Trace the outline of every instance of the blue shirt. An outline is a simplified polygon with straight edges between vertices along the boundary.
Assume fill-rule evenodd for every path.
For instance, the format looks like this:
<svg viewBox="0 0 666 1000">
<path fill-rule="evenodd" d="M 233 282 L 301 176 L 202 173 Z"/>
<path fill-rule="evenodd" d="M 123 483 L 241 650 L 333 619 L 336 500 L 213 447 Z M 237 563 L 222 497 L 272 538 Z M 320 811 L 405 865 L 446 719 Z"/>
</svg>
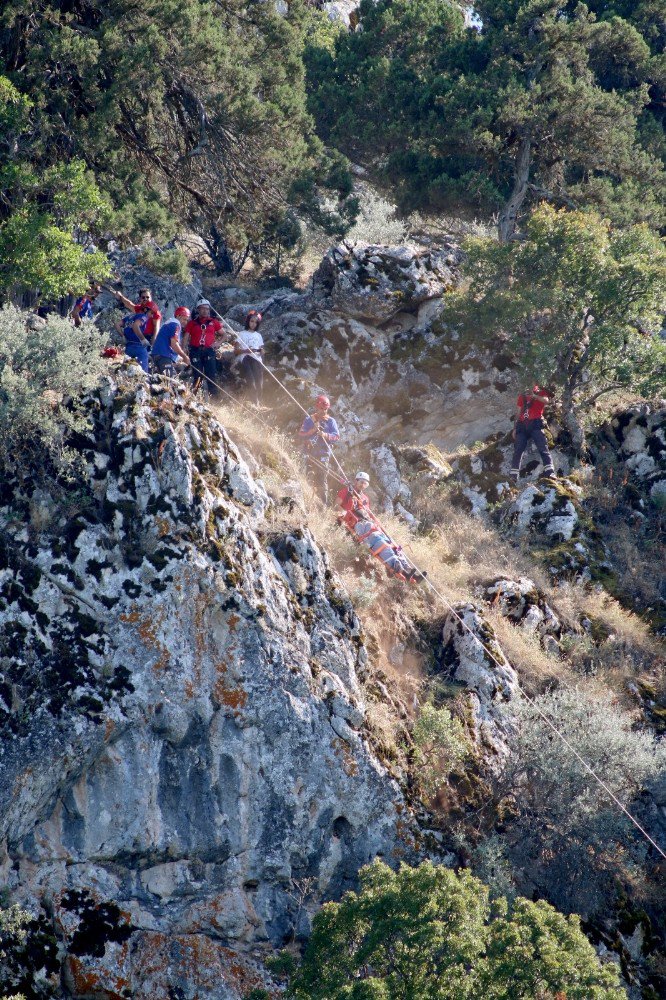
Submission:
<svg viewBox="0 0 666 1000">
<path fill-rule="evenodd" d="M 93 317 L 93 308 L 92 301 L 85 295 L 76 300 L 75 307 L 78 307 L 78 313 L 79 319 L 88 319 Z"/>
<path fill-rule="evenodd" d="M 176 361 L 178 357 L 177 353 L 171 348 L 171 341 L 175 336 L 179 344 L 181 343 L 181 336 L 182 328 L 179 321 L 174 318 L 163 325 L 160 329 L 154 341 L 151 354 L 157 357 L 168 357 L 172 361 Z"/>
<path fill-rule="evenodd" d="M 307 450 L 315 456 L 319 458 L 328 458 L 330 455 L 331 442 L 325 441 L 320 435 L 315 435 L 305 439 L 304 443 Z M 333 417 L 329 416 L 324 420 L 318 423 L 318 428 L 322 433 L 334 435 L 337 440 L 339 437 L 339 430 L 336 422 Z M 307 416 L 302 424 L 301 431 L 306 432 L 312 430 L 316 425 L 311 416 Z"/>
<path fill-rule="evenodd" d="M 123 331 L 125 338 L 127 344 L 141 344 L 141 341 L 132 328 L 137 319 L 140 324 L 140 329 L 142 333 L 145 331 L 146 324 L 149 318 L 147 314 L 128 314 L 123 319 Z"/>
</svg>

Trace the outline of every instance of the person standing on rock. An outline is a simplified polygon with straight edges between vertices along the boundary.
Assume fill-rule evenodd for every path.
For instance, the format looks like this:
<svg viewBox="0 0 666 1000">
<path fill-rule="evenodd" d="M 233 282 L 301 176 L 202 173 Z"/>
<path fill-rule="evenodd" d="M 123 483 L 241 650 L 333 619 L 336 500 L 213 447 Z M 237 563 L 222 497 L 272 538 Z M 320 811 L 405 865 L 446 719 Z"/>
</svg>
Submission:
<svg viewBox="0 0 666 1000">
<path fill-rule="evenodd" d="M 165 374 L 173 378 L 176 374 L 175 365 L 179 357 L 189 366 L 189 357 L 181 347 L 182 335 L 182 322 L 187 322 L 190 318 L 190 309 L 181 306 L 175 309 L 174 317 L 161 326 L 159 331 L 154 340 L 151 354 L 151 358 L 155 371 L 159 374 Z"/>
<path fill-rule="evenodd" d="M 137 315 L 132 312 L 116 322 L 116 330 L 125 337 L 125 354 L 137 360 L 146 374 L 149 374 L 149 355 L 150 343 L 144 334 L 149 318 L 149 313 L 147 311 Z"/>
<path fill-rule="evenodd" d="M 233 353 L 241 358 L 240 366 L 246 382 L 252 389 L 256 406 L 261 407 L 263 391 L 263 363 L 264 343 L 263 338 L 258 329 L 262 319 L 262 314 L 253 309 L 248 312 L 245 322 L 245 331 L 241 334 L 237 334 Z"/>
<path fill-rule="evenodd" d="M 215 382 L 217 377 L 217 362 L 215 348 L 217 342 L 227 338 L 222 321 L 211 316 L 211 303 L 203 298 L 197 305 L 195 311 L 196 315 L 186 324 L 184 350 L 188 353 L 196 376 L 205 378 L 209 394 L 214 398 L 218 392 Z"/>
<path fill-rule="evenodd" d="M 554 478 L 555 472 L 545 433 L 546 422 L 544 416 L 545 405 L 552 400 L 554 394 L 551 390 L 535 385 L 531 391 L 520 394 L 517 401 L 517 414 L 513 433 L 514 445 L 511 473 L 517 484 L 520 476 L 520 468 L 523 455 L 530 441 L 534 441 L 543 462 L 543 477 Z"/>
<path fill-rule="evenodd" d="M 359 517 L 366 517 L 370 509 L 369 498 L 365 492 L 369 483 L 369 477 L 366 472 L 360 471 L 356 474 L 353 484 L 347 484 L 338 491 L 336 501 L 342 512 L 338 517 L 338 523 L 347 527 L 352 530 Z"/>
<path fill-rule="evenodd" d="M 306 460 L 306 474 L 313 484 L 324 504 L 328 504 L 328 488 L 329 464 L 332 453 L 331 445 L 339 440 L 340 435 L 336 421 L 330 414 L 330 399 L 322 393 L 315 401 L 314 411 L 305 418 L 299 432 L 299 436 L 303 443 Z"/>
<path fill-rule="evenodd" d="M 143 288 L 139 290 L 139 301 L 134 303 L 120 292 L 112 289 L 112 295 L 128 309 L 133 310 L 138 314 L 148 313 L 144 332 L 144 336 L 149 342 L 149 347 L 153 339 L 159 331 L 162 319 L 162 315 L 157 305 L 152 299 L 152 294 L 149 288 Z"/>
<path fill-rule="evenodd" d="M 93 317 L 93 305 L 100 291 L 100 286 L 92 285 L 85 294 L 77 298 L 74 306 L 71 311 L 70 316 L 75 327 L 80 327 L 83 320 L 91 320 Z"/>
</svg>

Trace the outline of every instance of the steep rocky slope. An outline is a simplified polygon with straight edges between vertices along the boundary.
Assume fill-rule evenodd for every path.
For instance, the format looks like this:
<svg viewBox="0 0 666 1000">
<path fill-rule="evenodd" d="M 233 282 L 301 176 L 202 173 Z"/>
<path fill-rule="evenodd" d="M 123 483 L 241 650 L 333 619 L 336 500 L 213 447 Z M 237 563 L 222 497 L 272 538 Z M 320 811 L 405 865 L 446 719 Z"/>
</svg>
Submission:
<svg viewBox="0 0 666 1000">
<path fill-rule="evenodd" d="M 269 364 L 304 404 L 322 389 L 330 394 L 344 434 L 337 452 L 348 470 L 361 463 L 372 473 L 372 501 L 456 611 L 424 589 L 389 583 L 307 495 L 291 455 L 299 408 L 268 378 L 269 421 L 228 401 L 211 413 L 180 386 L 139 379 L 132 364 L 119 367 L 90 399 L 91 431 L 73 442 L 84 462 L 76 482 L 63 484 L 46 468 L 8 475 L 1 488 L 0 658 L 2 877 L 13 896 L 38 915 L 16 982 L 29 996 L 239 998 L 268 981 L 262 960 L 275 948 L 303 939 L 318 905 L 352 885 L 358 868 L 373 856 L 412 859 L 429 850 L 450 863 L 471 860 L 454 835 L 469 812 L 488 811 L 489 789 L 510 754 L 520 684 L 532 693 L 582 684 L 608 690 L 641 724 L 663 731 L 663 654 L 651 633 L 664 627 L 662 496 L 666 474 L 666 408 L 645 403 L 620 411 L 591 438 L 591 464 L 573 470 L 555 418 L 557 482 L 536 479 L 537 461 L 527 455 L 527 482 L 517 491 L 509 484 L 510 426 L 519 368 L 500 337 L 491 351 L 460 340 L 440 322 L 441 297 L 458 281 L 459 249 L 449 240 L 440 247 L 341 246 L 330 251 L 307 292 L 210 286 L 207 293 L 232 324 L 240 326 L 249 305 L 263 309 Z M 465 726 L 471 756 L 434 799 L 419 803 L 421 783 L 410 761 L 411 720 L 430 699 L 449 706 Z M 610 918 L 601 938 L 620 952 L 630 979 L 655 950 L 655 932 L 632 945 L 636 904 L 630 903 L 627 932 Z M 657 786 L 635 807 L 659 839 L 666 829 L 665 788 Z M 155 281 L 128 256 L 118 260 L 127 293 Z M 178 288 L 160 284 L 160 301 L 193 304 L 200 287 Z M 629 617 L 608 595 L 615 595 L 647 619 Z"/>
<path fill-rule="evenodd" d="M 0 594 L 2 880 L 22 901 L 46 910 L 65 956 L 64 981 L 74 997 L 238 997 L 262 979 L 251 958 L 262 944 L 278 946 L 308 930 L 308 902 L 341 894 L 360 866 L 375 856 L 398 857 L 410 848 L 402 793 L 364 741 L 364 679 L 367 657 L 358 620 L 308 531 L 266 529 L 267 496 L 219 425 L 180 392 L 145 383 L 132 372 L 107 379 L 91 402 L 95 428 L 76 444 L 86 463 L 74 504 L 48 497 L 37 475 L 4 480 L 0 510 L 3 530 Z"/>
</svg>

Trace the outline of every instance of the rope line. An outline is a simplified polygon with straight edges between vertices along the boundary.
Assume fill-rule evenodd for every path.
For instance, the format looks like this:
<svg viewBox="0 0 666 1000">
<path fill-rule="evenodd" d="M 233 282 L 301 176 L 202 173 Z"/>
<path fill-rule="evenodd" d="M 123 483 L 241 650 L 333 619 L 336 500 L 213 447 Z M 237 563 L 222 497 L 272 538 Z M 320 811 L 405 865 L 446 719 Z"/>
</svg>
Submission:
<svg viewBox="0 0 666 1000">
<path fill-rule="evenodd" d="M 587 762 L 560 730 L 517 681 L 518 690 L 549 728 L 628 819 L 639 832 L 655 849 L 662 858 L 666 861 L 666 852 L 661 848 L 605 782 Z M 501 669 L 505 667 L 472 630 L 444 595 L 440 592 L 426 574 L 423 580 L 486 655 Z M 332 450 L 328 441 L 322 439 L 327 446 L 329 452 L 339 468 L 342 478 L 332 473 L 327 463 L 321 463 L 309 455 L 309 461 L 315 461 L 341 482 L 345 484 L 350 482 L 344 469 Z M 308 412 L 273 372 L 264 363 L 259 357 L 261 365 L 289 397 L 306 416 L 311 416 Z M 266 427 L 270 427 L 262 418 L 212 379 L 208 379 L 206 375 L 194 366 L 190 364 L 193 369 L 214 385 L 235 402 L 239 402 Z M 369 505 L 367 510 L 377 521 L 380 527 L 385 530 Z M 416 569 L 422 572 L 413 560 Z"/>
</svg>

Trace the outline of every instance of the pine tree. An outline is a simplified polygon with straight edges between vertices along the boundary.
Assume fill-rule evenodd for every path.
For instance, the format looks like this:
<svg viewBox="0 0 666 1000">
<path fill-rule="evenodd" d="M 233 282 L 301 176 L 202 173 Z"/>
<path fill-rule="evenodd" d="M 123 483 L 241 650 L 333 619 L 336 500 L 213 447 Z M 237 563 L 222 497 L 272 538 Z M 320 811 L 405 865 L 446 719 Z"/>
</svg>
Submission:
<svg viewBox="0 0 666 1000">
<path fill-rule="evenodd" d="M 627 20 L 604 4 L 599 18 L 582 3 L 557 0 L 480 0 L 475 6 L 483 24 L 480 31 L 464 27 L 458 8 L 444 0 L 364 0 L 361 6 L 361 32 L 337 39 L 335 57 L 322 50 L 309 55 L 312 101 L 322 132 L 350 154 L 379 163 L 385 157 L 387 174 L 399 185 L 405 207 L 424 204 L 437 208 L 455 199 L 498 211 L 500 238 L 510 239 L 531 202 L 545 199 L 560 207 L 595 206 L 617 222 L 663 223 L 665 185 L 659 122 L 649 110 L 664 67 L 650 47 L 650 23 L 647 15 Z"/>
<path fill-rule="evenodd" d="M 279 15 L 274 4 L 249 0 L 104 0 L 8 0 L 0 17 L 0 62 L 12 84 L 33 99 L 35 120 L 29 144 L 30 162 L 44 167 L 77 158 L 86 163 L 115 209 L 111 230 L 117 238 L 165 237 L 186 225 L 208 241 L 220 264 L 232 266 L 234 254 L 263 237 L 265 221 L 272 228 L 286 211 L 291 185 L 306 172 L 315 170 L 323 153 L 306 108 L 302 50 L 308 15 L 302 0 L 290 3 L 287 16 Z"/>
</svg>

